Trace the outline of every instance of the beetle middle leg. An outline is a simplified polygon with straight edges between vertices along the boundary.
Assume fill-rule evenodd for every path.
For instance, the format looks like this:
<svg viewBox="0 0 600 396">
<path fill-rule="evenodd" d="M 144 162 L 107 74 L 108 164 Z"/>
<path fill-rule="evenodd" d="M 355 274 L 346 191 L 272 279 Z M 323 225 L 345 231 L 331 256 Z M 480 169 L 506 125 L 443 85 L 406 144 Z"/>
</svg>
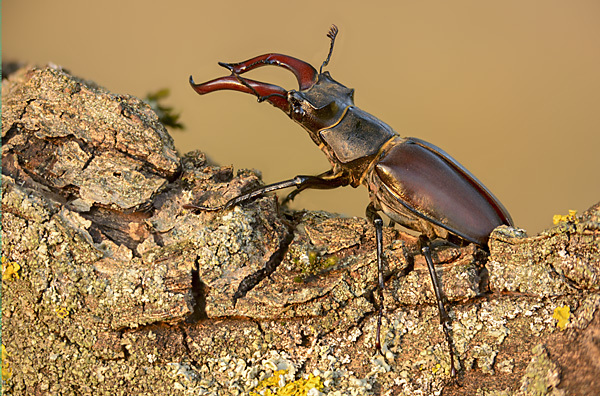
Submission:
<svg viewBox="0 0 600 396">
<path fill-rule="evenodd" d="M 375 228 L 376 236 L 378 271 L 378 288 L 379 306 L 376 335 L 376 349 L 381 352 L 380 333 L 381 325 L 383 314 L 384 297 L 383 292 L 384 286 L 383 263 L 383 221 L 374 206 L 372 202 L 366 207 L 366 216 L 373 224 Z"/>
<path fill-rule="evenodd" d="M 441 286 L 437 275 L 435 269 L 431 254 L 431 250 L 429 244 L 429 238 L 424 235 L 420 235 L 418 242 L 419 250 L 426 260 L 429 273 L 431 278 L 440 316 L 440 321 L 448 346 L 450 357 L 450 374 L 455 379 L 456 375 L 452 345 L 451 330 L 451 320 L 444 306 Z M 366 217 L 374 224 L 376 236 L 378 271 L 378 287 L 379 307 L 376 336 L 376 347 L 381 352 L 380 331 L 383 313 L 384 297 L 383 292 L 384 286 L 383 263 L 383 220 L 379 215 L 373 203 L 370 203 L 366 210 Z"/>
<path fill-rule="evenodd" d="M 429 273 L 431 278 L 440 316 L 440 323 L 442 324 L 443 330 L 448 346 L 450 357 L 450 367 L 451 375 L 454 379 L 456 375 L 452 345 L 452 339 L 450 334 L 451 328 L 451 320 L 444 306 L 440 282 L 436 273 L 433 261 L 431 255 L 431 250 L 429 244 L 429 238 L 424 235 L 420 235 L 418 243 L 420 250 L 426 261 Z"/>
</svg>

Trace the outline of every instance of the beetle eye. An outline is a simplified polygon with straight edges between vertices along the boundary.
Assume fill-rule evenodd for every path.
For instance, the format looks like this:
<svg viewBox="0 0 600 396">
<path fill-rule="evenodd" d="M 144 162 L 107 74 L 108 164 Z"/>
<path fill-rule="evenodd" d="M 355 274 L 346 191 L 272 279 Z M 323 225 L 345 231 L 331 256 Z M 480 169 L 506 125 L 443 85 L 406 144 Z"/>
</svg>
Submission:
<svg viewBox="0 0 600 396">
<path fill-rule="evenodd" d="M 295 105 L 293 111 L 295 119 L 296 118 L 303 118 L 306 112 L 305 111 L 300 105 Z"/>
</svg>

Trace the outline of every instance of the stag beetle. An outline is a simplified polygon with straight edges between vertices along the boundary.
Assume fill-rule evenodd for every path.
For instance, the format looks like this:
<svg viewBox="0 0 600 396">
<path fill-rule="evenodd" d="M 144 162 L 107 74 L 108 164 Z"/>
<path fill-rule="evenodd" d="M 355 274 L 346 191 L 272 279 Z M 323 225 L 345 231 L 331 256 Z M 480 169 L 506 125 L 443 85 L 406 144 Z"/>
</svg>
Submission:
<svg viewBox="0 0 600 396">
<path fill-rule="evenodd" d="M 314 67 L 303 61 L 287 55 L 272 53 L 258 56 L 240 63 L 218 63 L 231 71 L 231 75 L 196 85 L 191 75 L 189 81 L 194 90 L 201 95 L 220 90 L 233 90 L 255 95 L 259 102 L 266 101 L 285 112 L 289 117 L 301 125 L 329 159 L 333 168 L 317 176 L 298 175 L 292 179 L 260 187 L 251 192 L 240 195 L 217 207 L 186 205 L 186 208 L 201 210 L 224 210 L 269 192 L 290 187 L 296 187 L 284 201 L 292 200 L 300 191 L 307 189 L 330 189 L 349 185 L 356 187 L 363 184 L 369 189 L 370 201 L 365 214 L 375 227 L 378 268 L 379 311 L 375 346 L 380 350 L 380 328 L 383 311 L 383 221 L 378 212 L 382 211 L 391 221 L 421 233 L 419 248 L 426 260 L 436 297 L 441 322 L 450 353 L 451 375 L 456 376 L 450 331 L 450 318 L 444 307 L 441 290 L 431 256 L 429 241 L 437 238 L 474 243 L 485 249 L 492 230 L 500 225 L 513 225 L 512 220 L 508 212 L 494 195 L 464 167 L 437 146 L 417 138 L 402 137 L 385 123 L 354 105 L 354 91 L 334 80 L 324 68 L 330 61 L 338 28 L 333 24 L 328 34 L 330 41 L 329 52 L 318 73 Z M 296 75 L 300 90 L 286 90 L 281 87 L 245 78 L 241 74 L 266 65 L 283 67 Z"/>
</svg>

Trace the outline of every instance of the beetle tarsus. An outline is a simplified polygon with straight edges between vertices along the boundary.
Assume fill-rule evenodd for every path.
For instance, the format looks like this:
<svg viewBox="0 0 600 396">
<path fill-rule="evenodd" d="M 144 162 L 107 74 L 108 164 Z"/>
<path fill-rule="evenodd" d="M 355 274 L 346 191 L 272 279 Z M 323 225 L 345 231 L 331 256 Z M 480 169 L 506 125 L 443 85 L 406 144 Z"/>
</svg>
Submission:
<svg viewBox="0 0 600 396">
<path fill-rule="evenodd" d="M 218 211 L 223 210 L 224 206 L 213 207 L 209 207 L 200 205 L 189 204 L 185 204 L 181 206 L 185 209 L 201 211 Z"/>
</svg>

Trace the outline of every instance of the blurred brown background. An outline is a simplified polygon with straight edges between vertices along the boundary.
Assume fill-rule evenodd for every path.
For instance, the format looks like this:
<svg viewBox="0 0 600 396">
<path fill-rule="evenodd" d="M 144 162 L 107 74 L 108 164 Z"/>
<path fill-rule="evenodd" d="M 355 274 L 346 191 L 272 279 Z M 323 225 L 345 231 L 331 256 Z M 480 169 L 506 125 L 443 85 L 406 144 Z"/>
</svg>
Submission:
<svg viewBox="0 0 600 396">
<path fill-rule="evenodd" d="M 265 1 L 249 2 L 151 1 L 3 0 L 2 5 L 2 60 L 26 61 L 41 65 L 52 62 L 114 91 L 143 97 L 149 92 L 168 87 L 172 91 L 167 103 L 179 111 L 187 130 L 171 132 L 181 153 L 198 148 L 219 164 L 261 170 L 266 183 L 302 174 L 321 173 L 329 164 L 299 126 L 268 104 L 258 104 L 252 96 L 224 91 L 200 98 L 186 83 L 192 73 L 197 83 L 227 74 L 216 61 L 239 61 L 267 52 L 280 52 L 306 60 L 318 68 L 326 55 L 329 44 L 326 33 L 333 22 L 341 29 L 329 70 L 335 79 L 356 90 L 356 104 L 386 122 L 404 136 L 415 136 L 434 143 L 456 158 L 489 187 L 510 211 L 517 225 L 533 234 L 551 225 L 552 214 L 565 214 L 570 209 L 584 210 L 600 199 L 600 185 L 597 174 L 600 163 L 600 3 L 596 1 L 492 2 L 471 1 L 303 2 Z M 298 196 L 295 206 L 362 216 L 368 200 L 366 188 L 346 188 L 334 191 L 309 191 Z M 277 68 L 265 68 L 252 73 L 250 77 L 296 89 L 293 75 Z"/>
</svg>

